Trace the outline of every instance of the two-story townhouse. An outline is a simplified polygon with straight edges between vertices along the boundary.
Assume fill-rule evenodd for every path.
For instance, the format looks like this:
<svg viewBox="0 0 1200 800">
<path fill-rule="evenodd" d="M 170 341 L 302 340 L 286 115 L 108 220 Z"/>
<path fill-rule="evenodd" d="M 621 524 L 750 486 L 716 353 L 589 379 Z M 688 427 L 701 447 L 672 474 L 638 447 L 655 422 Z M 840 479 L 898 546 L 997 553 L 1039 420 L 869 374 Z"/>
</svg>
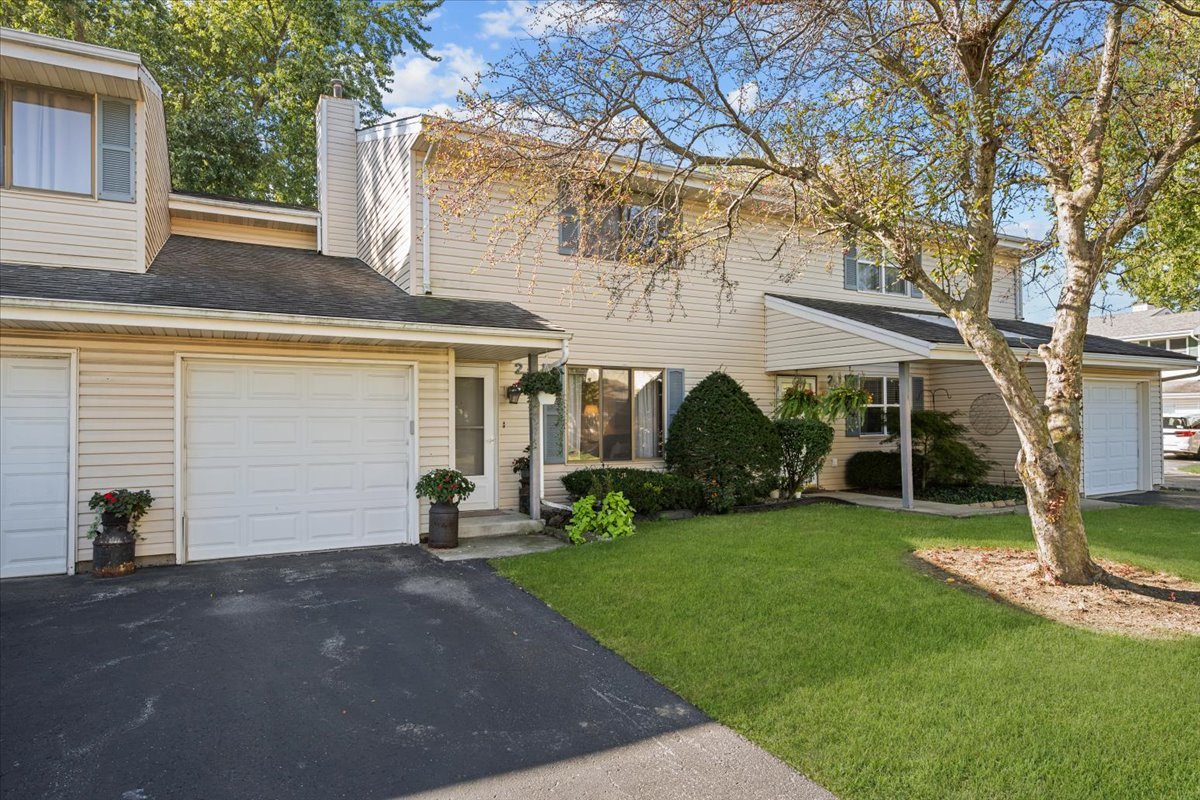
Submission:
<svg viewBox="0 0 1200 800">
<path fill-rule="evenodd" d="M 358 184 L 357 217 L 345 203 L 346 215 L 330 224 L 358 231 L 358 256 L 411 293 L 454 298 L 509 298 L 573 335 L 568 349 L 554 360 L 565 361 L 565 420 L 558 421 L 553 406 L 543 410 L 543 497 L 558 501 L 566 497 L 558 478 L 574 469 L 599 463 L 661 468 L 663 443 L 673 412 L 689 388 L 715 369 L 735 377 L 768 414 L 782 391 L 798 380 L 819 389 L 851 373 L 862 379 L 875 401 L 858 424 L 840 426 L 819 483 L 828 489 L 845 487 L 845 459 L 859 450 L 897 447 L 887 441 L 887 408 L 900 406 L 907 385 L 913 406 L 957 412 L 994 463 L 989 480 L 1014 483 L 1017 435 L 989 376 L 945 316 L 885 264 L 834 239 L 775 255 L 778 236 L 767 223 L 740 231 L 728 247 L 728 270 L 736 283 L 730 297 L 722 299 L 703 262 L 690 268 L 673 314 L 666 299 L 632 315 L 630 301 L 613 306 L 598 273 L 582 275 L 570 248 L 572 215 L 527 241 L 544 243 L 519 272 L 512 264 L 495 264 L 487 240 L 492 218 L 464 219 L 442 213 L 436 198 L 454 192 L 454 185 L 435 184 L 437 147 L 430 145 L 425 119 L 414 117 L 344 133 L 346 148 L 353 148 Z M 1099 337 L 1088 337 L 1085 360 L 1085 485 L 1090 495 L 1150 488 L 1161 483 L 1161 443 L 1155 432 L 1161 401 L 1158 367 L 1180 363 L 1173 355 Z M 991 303 L 992 314 L 1024 359 L 1034 387 L 1044 385 L 1044 369 L 1035 349 L 1048 338 L 1049 328 L 1022 321 L 1020 259 L 1023 241 L 1010 238 L 1003 243 Z M 517 482 L 504 467 L 526 447 L 526 410 L 494 399 L 502 394 L 488 390 L 497 407 L 487 409 L 483 484 L 498 486 L 494 497 L 479 498 L 479 502 L 512 509 L 517 503 Z M 463 375 L 487 374 L 487 385 L 501 387 L 515 379 L 518 363 L 458 363 Z M 509 187 L 496 186 L 492 214 L 505 215 Z M 326 116 L 328 125 L 348 125 L 350 104 L 344 111 Z"/>
<path fill-rule="evenodd" d="M 961 411 L 996 463 L 993 480 L 1011 480 L 1016 437 L 984 371 L 945 319 L 883 265 L 838 243 L 773 260 L 770 233 L 742 235 L 730 245 L 733 296 L 722 305 L 700 267 L 686 278 L 675 314 L 633 315 L 609 305 L 607 292 L 579 277 L 566 232 L 548 229 L 535 280 L 505 265 L 491 266 L 477 232 L 490 221 L 446 218 L 423 177 L 435 159 L 419 118 L 361 127 L 355 102 L 334 93 L 317 101 L 318 210 L 171 192 L 160 91 L 136 54 L 0 29 L 4 164 L 0 201 L 0 576 L 46 574 L 88 567 L 88 499 L 94 490 L 150 488 L 157 500 L 142 525 L 142 560 L 170 562 L 418 541 L 426 511 L 412 493 L 417 473 L 451 465 L 473 475 L 479 489 L 465 506 L 480 512 L 518 508 L 518 483 L 508 466 L 537 440 L 535 499 L 563 499 L 559 477 L 574 468 L 603 463 L 658 467 L 672 415 L 690 387 L 716 368 L 730 372 L 768 412 L 781 389 L 799 380 L 820 387 L 844 374 L 861 375 L 877 400 L 857 428 L 840 430 L 820 483 L 840 487 L 849 454 L 885 445 L 887 408 L 906 403 Z M 1150 487 L 1161 482 L 1158 370 L 1178 363 L 1178 355 L 1091 336 L 1087 345 L 1086 481 L 1089 494 Z M 1036 348 L 1048 329 L 1021 321 L 1015 247 L 997 278 L 993 308 L 1039 384 Z M 539 361 L 565 368 L 564 415 L 509 396 L 517 367 Z"/>
<path fill-rule="evenodd" d="M 161 91 L 136 54 L 0 28 L 0 111 L 3 121 L 3 167 L 0 212 L 0 577 L 62 573 L 88 567 L 91 493 L 114 488 L 150 489 L 156 501 L 140 527 L 139 560 L 165 562 L 418 541 L 423 516 L 412 490 L 418 471 L 450 463 L 454 361 L 505 360 L 562 349 L 565 332 L 511 303 L 410 295 L 339 246 L 340 229 L 325 227 L 317 210 L 171 192 Z"/>
</svg>

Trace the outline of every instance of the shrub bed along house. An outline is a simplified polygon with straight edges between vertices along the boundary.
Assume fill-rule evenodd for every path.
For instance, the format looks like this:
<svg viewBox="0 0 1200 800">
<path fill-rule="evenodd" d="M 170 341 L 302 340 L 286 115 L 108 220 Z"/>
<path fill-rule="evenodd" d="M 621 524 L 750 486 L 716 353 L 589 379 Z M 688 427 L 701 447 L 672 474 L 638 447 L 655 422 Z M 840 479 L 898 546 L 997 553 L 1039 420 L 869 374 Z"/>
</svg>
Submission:
<svg viewBox="0 0 1200 800">
<path fill-rule="evenodd" d="M 581 469 L 563 476 L 561 480 L 564 486 L 573 497 L 578 498 L 589 496 L 604 497 L 613 492 L 621 492 L 639 515 L 651 516 L 667 510 L 701 511 L 705 506 L 704 491 L 702 484 L 694 479 L 670 473 L 646 469 L 609 467 Z"/>
<path fill-rule="evenodd" d="M 670 426 L 665 448 L 666 464 L 672 472 L 698 480 L 703 484 L 707 508 L 723 513 L 738 505 L 746 505 L 766 497 L 778 486 L 783 459 L 779 437 L 771 421 L 736 380 L 722 372 L 713 372 L 693 388 L 683 400 Z"/>
</svg>

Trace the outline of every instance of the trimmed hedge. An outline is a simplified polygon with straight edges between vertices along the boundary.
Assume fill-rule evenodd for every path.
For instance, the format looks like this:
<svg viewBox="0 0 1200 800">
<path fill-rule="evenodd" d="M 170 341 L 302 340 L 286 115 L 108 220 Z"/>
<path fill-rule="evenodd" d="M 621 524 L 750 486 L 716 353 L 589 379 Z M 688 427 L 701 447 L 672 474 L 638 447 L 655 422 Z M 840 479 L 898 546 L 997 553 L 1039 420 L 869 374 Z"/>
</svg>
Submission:
<svg viewBox="0 0 1200 800">
<path fill-rule="evenodd" d="M 665 448 L 666 465 L 672 472 L 699 480 L 704 484 L 708 508 L 725 512 L 735 505 L 747 505 L 765 497 L 778 486 L 783 452 L 773 424 L 740 385 L 729 375 L 718 371 L 707 376 L 686 395 L 672 422 Z"/>
<path fill-rule="evenodd" d="M 573 497 L 577 498 L 589 496 L 604 497 L 613 492 L 621 492 L 639 515 L 654 515 L 662 511 L 673 510 L 701 511 L 705 506 L 703 486 L 694 479 L 669 473 L 645 469 L 612 467 L 581 469 L 564 475 L 561 479 L 564 486 Z"/>
<path fill-rule="evenodd" d="M 901 460 L 899 452 L 869 451 L 860 451 L 849 458 L 846 463 L 846 480 L 849 485 L 856 488 L 883 489 L 897 489 L 901 487 Z M 921 459 L 915 452 L 913 456 L 914 477 L 922 472 Z"/>
</svg>

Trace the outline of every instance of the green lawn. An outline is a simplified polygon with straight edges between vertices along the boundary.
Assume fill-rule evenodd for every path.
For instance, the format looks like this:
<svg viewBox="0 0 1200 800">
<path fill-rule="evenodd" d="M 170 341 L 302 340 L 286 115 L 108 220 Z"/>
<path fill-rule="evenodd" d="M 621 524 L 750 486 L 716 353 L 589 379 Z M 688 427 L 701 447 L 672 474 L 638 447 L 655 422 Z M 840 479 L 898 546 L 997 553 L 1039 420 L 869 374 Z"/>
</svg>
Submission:
<svg viewBox="0 0 1200 800">
<path fill-rule="evenodd" d="M 1143 641 L 1071 629 L 917 574 L 903 560 L 911 549 L 942 544 L 1032 546 L 1026 518 L 1007 516 L 954 520 L 857 508 L 813 506 L 784 511 L 642 525 L 636 537 L 495 562 L 498 569 L 674 691 L 826 786 L 841 798 L 1056 798 L 1200 798 L 1200 640 Z M 1200 512 L 1131 507 L 1086 515 L 1090 539 L 1097 554 L 1200 580 Z"/>
<path fill-rule="evenodd" d="M 1198 465 L 1193 465 L 1182 467 L 1181 470 L 1186 473 L 1196 474 L 1200 474 L 1200 464 L 1196 464 Z"/>
</svg>

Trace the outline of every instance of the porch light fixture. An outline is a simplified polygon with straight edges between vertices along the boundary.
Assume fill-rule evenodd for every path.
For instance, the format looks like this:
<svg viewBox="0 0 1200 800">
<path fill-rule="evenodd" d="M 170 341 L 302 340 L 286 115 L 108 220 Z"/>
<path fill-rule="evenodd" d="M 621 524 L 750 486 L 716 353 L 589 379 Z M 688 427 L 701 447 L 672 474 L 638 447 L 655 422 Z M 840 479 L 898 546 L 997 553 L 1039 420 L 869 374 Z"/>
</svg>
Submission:
<svg viewBox="0 0 1200 800">
<path fill-rule="evenodd" d="M 506 390 L 506 396 L 510 404 L 518 404 L 522 393 L 519 384 L 514 382 Z"/>
</svg>

